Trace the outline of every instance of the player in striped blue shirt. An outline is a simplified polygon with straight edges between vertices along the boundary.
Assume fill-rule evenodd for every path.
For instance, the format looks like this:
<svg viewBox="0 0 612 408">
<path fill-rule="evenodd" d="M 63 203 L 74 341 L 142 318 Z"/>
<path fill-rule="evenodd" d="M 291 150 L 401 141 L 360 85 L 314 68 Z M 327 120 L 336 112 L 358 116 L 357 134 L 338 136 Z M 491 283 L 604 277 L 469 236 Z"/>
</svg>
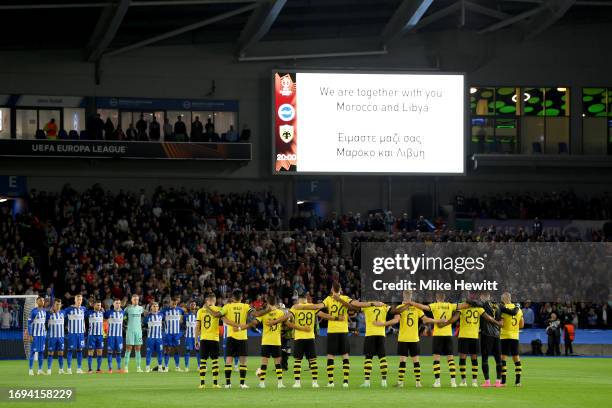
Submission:
<svg viewBox="0 0 612 408">
<path fill-rule="evenodd" d="M 157 353 L 158 371 L 162 373 L 163 361 L 163 353 L 162 330 L 163 315 L 159 311 L 159 304 L 156 302 L 152 302 L 150 309 L 150 313 L 145 317 L 144 323 L 147 328 L 146 351 L 146 365 L 145 372 L 151 372 L 150 364 L 153 353 Z"/>
<path fill-rule="evenodd" d="M 121 300 L 117 299 L 113 302 L 113 308 L 105 313 L 105 318 L 108 323 L 107 350 L 108 372 L 112 374 L 112 356 L 115 354 L 118 372 L 121 372 L 121 363 L 122 359 L 121 355 L 123 347 L 123 334 L 124 312 L 121 308 Z"/>
<path fill-rule="evenodd" d="M 104 327 L 104 312 L 100 301 L 96 300 L 93 305 L 93 309 L 87 311 L 86 318 L 88 325 L 87 347 L 88 351 L 88 372 L 92 373 L 92 362 L 94 351 L 95 351 L 97 359 L 97 366 L 96 373 L 101 373 L 101 368 L 103 351 Z"/>
<path fill-rule="evenodd" d="M 63 365 L 64 341 L 64 333 L 65 325 L 64 312 L 62 309 L 61 311 L 62 303 L 61 299 L 56 299 L 54 302 L 53 308 L 47 312 L 47 360 L 47 374 L 51 374 L 52 363 L 54 354 L 57 354 L 59 369 L 58 374 L 64 374 Z"/>
<path fill-rule="evenodd" d="M 164 344 L 164 371 L 167 372 L 169 367 L 169 361 L 171 353 L 174 357 L 176 371 L 181 371 L 180 364 L 179 348 L 181 333 L 181 323 L 184 310 L 180 307 L 178 307 L 178 299 L 171 299 L 169 307 L 165 307 L 161 312 L 164 318 L 164 336 L 163 340 Z"/>
<path fill-rule="evenodd" d="M 46 311 L 44 308 L 45 299 L 39 296 L 36 300 L 37 307 L 33 308 L 27 323 L 30 344 L 29 369 L 29 375 L 34 375 L 33 367 L 35 356 L 38 360 L 38 375 L 45 374 L 42 370 L 45 347 L 46 333 Z"/>
<path fill-rule="evenodd" d="M 192 351 L 196 350 L 195 341 L 195 335 L 196 317 L 198 308 L 196 302 L 193 301 L 189 303 L 189 310 L 185 317 L 185 356 L 184 354 L 185 371 L 188 372 L 189 370 L 189 366 L 190 356 Z"/>
<path fill-rule="evenodd" d="M 76 351 L 77 361 L 77 374 L 82 374 L 83 349 L 85 348 L 85 318 L 86 308 L 82 304 L 83 299 L 81 294 L 77 294 L 74 298 L 74 305 L 67 308 L 64 311 L 65 316 L 68 321 L 68 333 L 67 337 L 68 341 L 67 356 L 67 373 L 72 375 L 72 364 L 73 352 Z"/>
</svg>

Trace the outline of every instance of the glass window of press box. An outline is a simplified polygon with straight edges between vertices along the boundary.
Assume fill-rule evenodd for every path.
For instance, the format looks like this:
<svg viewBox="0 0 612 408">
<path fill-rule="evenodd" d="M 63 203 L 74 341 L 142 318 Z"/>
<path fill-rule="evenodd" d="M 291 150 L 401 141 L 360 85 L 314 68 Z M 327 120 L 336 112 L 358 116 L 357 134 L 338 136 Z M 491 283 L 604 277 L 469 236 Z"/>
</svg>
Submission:
<svg viewBox="0 0 612 408">
<path fill-rule="evenodd" d="M 0 139 L 11 139 L 11 113 L 10 108 L 0 107 Z"/>
<path fill-rule="evenodd" d="M 48 138 L 47 131 L 47 125 L 53 120 L 56 124 L 58 133 L 55 138 L 67 138 L 72 130 L 78 134 L 85 129 L 85 108 L 76 108 L 64 107 L 62 108 L 17 108 L 15 114 L 15 135 L 17 139 L 32 139 L 36 138 L 43 139 Z"/>
<path fill-rule="evenodd" d="M 582 120 L 583 146 L 583 154 L 594 155 L 599 155 L 612 154 L 612 88 L 601 87 L 597 88 L 583 88 L 582 93 L 582 103 L 583 107 Z"/>
<path fill-rule="evenodd" d="M 160 130 L 162 141 L 164 138 L 164 119 L 167 118 L 173 129 L 179 117 L 185 124 L 188 134 L 191 134 L 191 124 L 197 119 L 205 126 L 209 118 L 214 127 L 214 131 L 221 137 L 229 131 L 231 125 L 237 132 L 237 112 L 188 111 L 144 111 L 140 110 L 134 111 L 129 111 L 113 109 L 98 109 L 97 114 L 98 112 L 104 122 L 109 117 L 115 128 L 119 125 L 125 131 L 131 123 L 135 127 L 141 116 L 147 124 L 147 130 L 149 127 L 149 123 L 155 118 L 160 124 Z"/>
<path fill-rule="evenodd" d="M 570 129 L 569 116 L 569 89 L 564 87 L 549 87 L 545 88 L 525 87 L 470 87 L 471 135 L 471 152 L 481 154 L 563 154 L 569 152 Z"/>
</svg>

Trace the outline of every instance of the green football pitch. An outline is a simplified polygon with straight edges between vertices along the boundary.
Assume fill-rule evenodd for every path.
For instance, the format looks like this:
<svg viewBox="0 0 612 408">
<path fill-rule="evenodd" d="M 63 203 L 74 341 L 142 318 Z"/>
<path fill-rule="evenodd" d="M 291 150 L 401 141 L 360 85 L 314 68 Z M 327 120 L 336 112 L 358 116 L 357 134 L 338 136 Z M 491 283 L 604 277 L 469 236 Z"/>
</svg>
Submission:
<svg viewBox="0 0 612 408">
<path fill-rule="evenodd" d="M 513 365 L 509 364 L 509 386 L 503 389 L 467 388 L 450 388 L 447 366 L 443 362 L 442 389 L 432 389 L 431 357 L 422 357 L 423 377 L 423 388 L 414 388 L 411 362 L 408 363 L 406 386 L 402 389 L 394 388 L 397 377 L 398 357 L 389 357 L 389 388 L 380 388 L 377 360 L 375 360 L 371 388 L 365 389 L 359 387 L 363 380 L 363 357 L 352 357 L 350 386 L 347 390 L 339 387 L 341 375 L 336 363 L 336 388 L 326 389 L 325 358 L 319 358 L 319 381 L 321 388 L 311 389 L 310 371 L 302 370 L 302 389 L 293 389 L 292 371 L 283 373 L 286 389 L 277 389 L 273 369 L 268 368 L 267 389 L 258 389 L 254 371 L 259 363 L 259 358 L 251 357 L 246 383 L 252 388 L 245 390 L 238 388 L 238 372 L 232 372 L 233 389 L 198 389 L 198 376 L 195 358 L 191 360 L 191 372 L 147 373 L 136 373 L 132 357 L 129 374 L 56 375 L 57 364 L 55 360 L 52 376 L 27 376 L 27 361 L 0 361 L 0 386 L 6 399 L 7 389 L 71 387 L 75 392 L 75 401 L 65 403 L 89 408 L 102 407 L 184 407 L 188 406 L 233 407 L 313 407 L 322 406 L 345 407 L 396 407 L 408 404 L 434 407 L 479 407 L 483 406 L 506 407 L 608 407 L 612 398 L 612 359 L 600 358 L 523 358 L 523 388 L 513 388 Z M 3 407 L 35 407 L 44 402 L 19 402 L 9 403 L 4 399 L 1 403 Z M 495 368 L 493 364 L 490 369 L 494 375 Z M 468 364 L 468 383 L 470 369 Z"/>
</svg>

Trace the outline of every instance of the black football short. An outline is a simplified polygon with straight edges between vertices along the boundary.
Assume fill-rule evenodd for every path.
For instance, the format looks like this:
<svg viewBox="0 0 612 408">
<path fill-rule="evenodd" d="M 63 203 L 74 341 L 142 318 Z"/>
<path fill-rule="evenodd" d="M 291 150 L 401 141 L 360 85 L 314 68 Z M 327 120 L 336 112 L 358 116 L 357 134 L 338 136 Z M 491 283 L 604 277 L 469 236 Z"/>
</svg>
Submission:
<svg viewBox="0 0 612 408">
<path fill-rule="evenodd" d="M 301 359 L 305 356 L 308 359 L 316 358 L 316 354 L 315 343 L 314 339 L 299 339 L 295 340 L 294 339 L 293 355 L 295 359 Z"/>
<path fill-rule="evenodd" d="M 480 351 L 479 339 L 469 338 L 458 338 L 458 350 L 460 354 L 471 355 L 478 355 Z"/>
<path fill-rule="evenodd" d="M 501 354 L 507 356 L 518 356 L 519 354 L 519 340 L 513 339 L 501 339 Z"/>
<path fill-rule="evenodd" d="M 481 355 L 486 358 L 489 356 L 492 356 L 498 358 L 501 354 L 500 338 L 486 335 L 481 335 L 480 341 L 481 349 Z"/>
<path fill-rule="evenodd" d="M 219 356 L 219 342 L 212 340 L 200 340 L 200 349 L 199 351 L 201 359 L 217 359 Z"/>
<path fill-rule="evenodd" d="M 366 358 L 371 358 L 375 355 L 381 358 L 386 356 L 385 343 L 385 336 L 366 336 L 364 342 L 364 354 Z"/>
<path fill-rule="evenodd" d="M 247 356 L 248 354 L 247 340 L 239 340 L 228 336 L 226 346 L 226 355 L 232 357 L 238 357 Z"/>
<path fill-rule="evenodd" d="M 415 357 L 420 355 L 420 342 L 416 341 L 418 342 L 398 342 L 398 347 L 397 351 L 398 355 L 402 356 L 406 356 Z"/>
<path fill-rule="evenodd" d="M 433 336 L 432 347 L 432 353 L 438 355 L 453 355 L 453 351 L 452 336 Z"/>
<path fill-rule="evenodd" d="M 261 348 L 261 357 L 272 358 L 277 358 L 281 357 L 281 346 L 271 345 L 262 345 Z"/>
<path fill-rule="evenodd" d="M 349 353 L 348 333 L 327 333 L 327 354 L 335 356 L 340 356 Z"/>
</svg>

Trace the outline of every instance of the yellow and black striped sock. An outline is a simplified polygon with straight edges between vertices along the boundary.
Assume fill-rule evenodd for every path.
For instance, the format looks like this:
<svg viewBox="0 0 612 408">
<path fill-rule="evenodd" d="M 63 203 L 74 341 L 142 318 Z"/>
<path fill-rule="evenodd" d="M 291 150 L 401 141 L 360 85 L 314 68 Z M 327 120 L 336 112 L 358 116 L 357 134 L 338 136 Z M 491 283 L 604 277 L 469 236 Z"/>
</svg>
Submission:
<svg viewBox="0 0 612 408">
<path fill-rule="evenodd" d="M 379 357 L 379 363 L 380 367 L 381 375 L 382 380 L 386 380 L 388 372 L 388 368 L 387 359 L 386 357 Z"/>
<path fill-rule="evenodd" d="M 230 385 L 231 384 L 232 366 L 230 363 L 229 365 L 225 365 L 224 369 L 226 382 L 226 385 Z"/>
<path fill-rule="evenodd" d="M 219 369 L 219 360 L 218 358 L 212 360 L 212 369 L 213 383 L 214 385 L 218 385 Z"/>
<path fill-rule="evenodd" d="M 451 359 L 448 361 L 449 371 L 451 379 L 455 379 L 456 377 L 456 367 L 454 359 Z"/>
<path fill-rule="evenodd" d="M 464 358 L 460 358 L 459 363 L 459 368 L 461 379 L 464 380 L 466 379 L 466 359 Z"/>
<path fill-rule="evenodd" d="M 316 357 L 311 359 L 309 359 L 309 365 L 311 373 L 312 379 L 313 381 L 317 381 L 318 379 L 318 366 Z"/>
<path fill-rule="evenodd" d="M 328 379 L 328 383 L 333 383 L 334 381 L 334 359 L 327 359 L 327 361 L 326 370 Z"/>
<path fill-rule="evenodd" d="M 504 384 L 506 383 L 507 373 L 507 362 L 504 360 L 502 360 L 501 365 L 502 363 L 501 376 L 501 383 Z"/>
<path fill-rule="evenodd" d="M 435 379 L 439 379 L 440 377 L 440 361 L 434 361 L 433 364 L 433 371 Z"/>
<path fill-rule="evenodd" d="M 372 359 L 370 358 L 366 358 L 364 361 L 364 376 L 366 381 L 369 381 L 372 369 Z"/>
<path fill-rule="evenodd" d="M 260 372 L 259 377 L 260 381 L 265 381 L 266 376 L 267 366 L 266 364 L 262 364 L 260 368 Z"/>
<path fill-rule="evenodd" d="M 350 368 L 350 362 L 348 358 L 344 358 L 346 359 L 343 359 L 343 383 L 344 383 L 348 384 L 349 380 Z"/>
<path fill-rule="evenodd" d="M 294 374 L 294 379 L 295 381 L 299 381 L 301 377 L 301 359 L 295 359 L 294 362 L 294 366 L 293 370 Z"/>
<path fill-rule="evenodd" d="M 419 363 L 418 361 L 413 363 L 413 370 L 416 383 L 421 381 L 421 370 L 420 361 Z"/>
<path fill-rule="evenodd" d="M 515 364 L 515 384 L 520 384 L 521 380 L 522 370 L 522 363 L 521 361 L 517 361 L 513 364 Z"/>
<path fill-rule="evenodd" d="M 205 385 L 205 381 L 207 368 L 207 361 L 204 359 L 200 359 L 199 369 L 200 385 Z"/>
<path fill-rule="evenodd" d="M 283 373 L 282 366 L 279 362 L 278 364 L 275 364 L 275 370 L 277 378 L 278 381 L 282 381 L 283 377 Z"/>
<path fill-rule="evenodd" d="M 240 384 L 243 385 L 245 382 L 247 371 L 247 365 L 245 364 L 240 364 L 239 369 L 240 380 Z"/>
<path fill-rule="evenodd" d="M 472 360 L 471 358 L 472 376 L 472 380 L 477 380 L 478 378 L 478 360 L 477 358 L 473 358 Z"/>
<path fill-rule="evenodd" d="M 399 383 L 403 383 L 405 378 L 406 366 L 406 362 L 404 361 L 400 361 L 399 365 L 398 376 L 398 381 Z"/>
</svg>

